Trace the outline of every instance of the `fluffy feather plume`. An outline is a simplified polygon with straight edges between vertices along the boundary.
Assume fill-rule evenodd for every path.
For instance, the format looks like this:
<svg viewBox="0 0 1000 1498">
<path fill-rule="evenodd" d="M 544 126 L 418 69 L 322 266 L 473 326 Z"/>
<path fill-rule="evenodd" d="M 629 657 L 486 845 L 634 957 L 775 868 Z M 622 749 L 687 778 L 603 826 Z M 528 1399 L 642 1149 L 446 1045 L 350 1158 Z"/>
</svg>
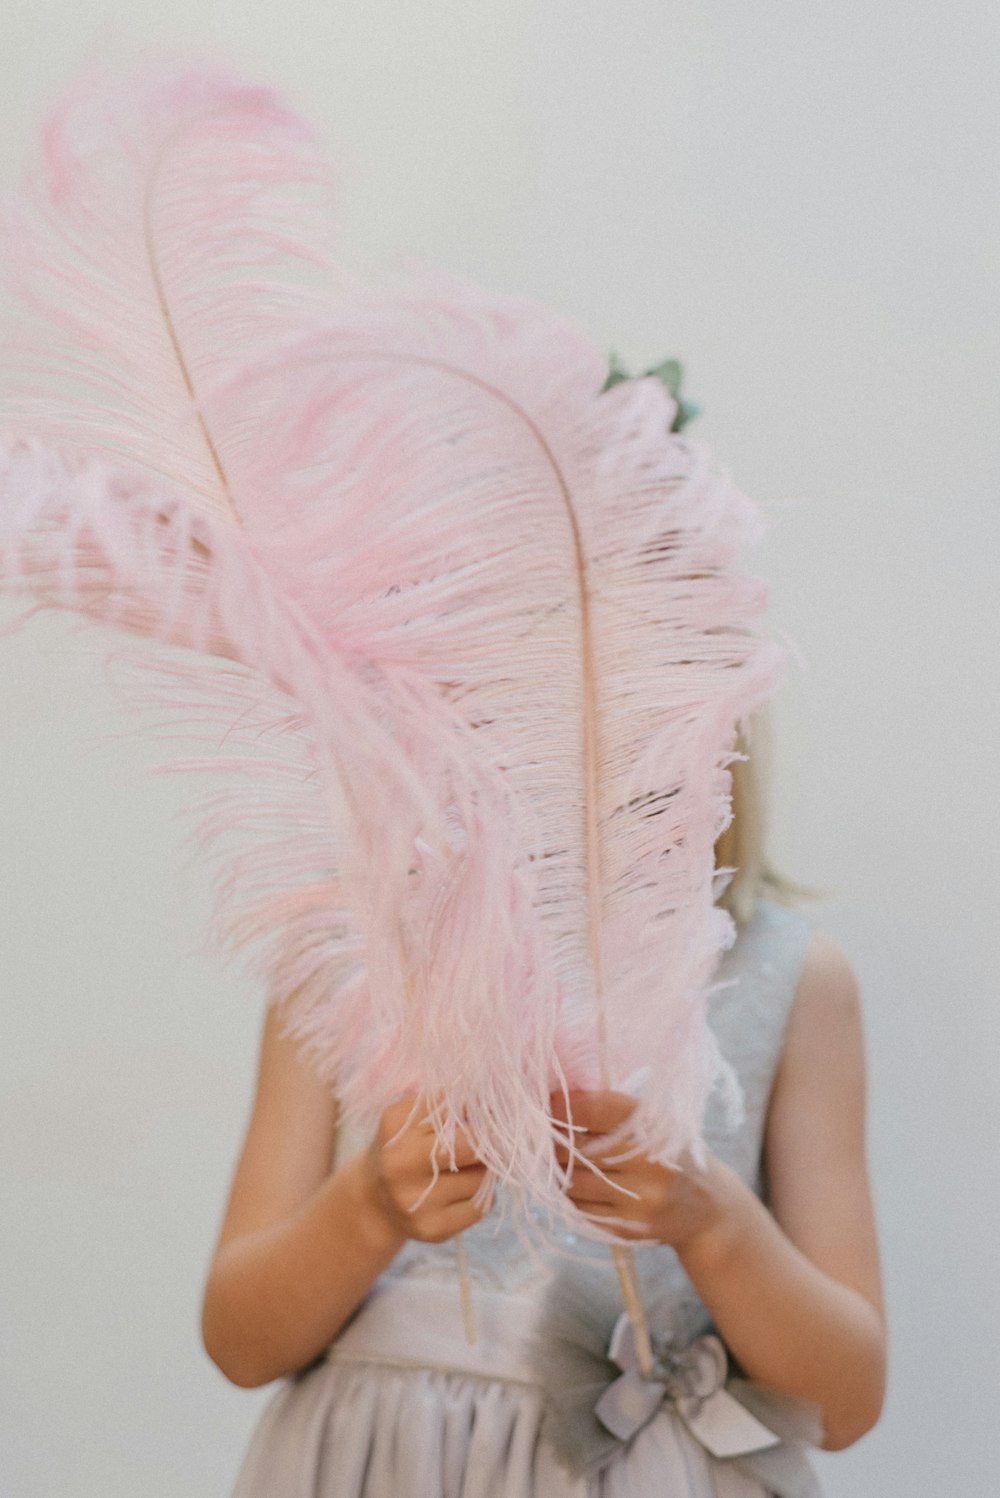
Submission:
<svg viewBox="0 0 1000 1498">
<path fill-rule="evenodd" d="M 704 1101 L 721 1084 L 736 1118 L 739 1089 L 706 1024 L 704 990 L 734 928 L 713 902 L 713 843 L 727 823 L 736 732 L 774 687 L 785 652 L 752 632 L 766 589 L 739 569 L 738 547 L 757 536 L 761 518 L 699 442 L 669 432 L 675 404 L 655 378 L 621 382 L 601 395 L 608 362 L 580 331 L 529 299 L 496 295 L 419 265 L 372 289 L 337 271 L 322 215 L 288 205 L 324 179 L 313 136 L 272 94 L 209 71 L 153 71 L 138 84 L 80 86 L 48 121 L 46 165 L 3 205 L 2 267 L 21 307 L 0 417 L 0 526 L 6 586 L 184 649 L 179 657 L 134 657 L 165 711 L 251 750 L 248 758 L 175 760 L 168 768 L 225 770 L 233 783 L 200 807 L 202 845 L 276 822 L 280 831 L 226 857 L 215 927 L 240 950 L 264 938 L 258 969 L 318 1069 L 363 1124 L 411 1087 L 436 1099 L 435 1127 L 447 1145 L 461 1119 L 493 1172 L 607 1241 L 562 1195 L 547 1097 L 559 1085 L 624 1087 L 639 1096 L 632 1146 L 668 1162 L 700 1149 Z M 261 270 L 291 263 L 290 281 Z"/>
<path fill-rule="evenodd" d="M 703 1109 L 712 1086 L 721 1085 L 735 1123 L 739 1089 L 706 1021 L 703 997 L 714 966 L 735 935 L 731 917 L 713 904 L 714 842 L 731 817 L 729 772 L 738 730 L 772 690 L 784 659 L 784 648 L 752 633 L 767 589 L 739 568 L 739 547 L 759 535 L 762 519 L 699 442 L 669 432 L 676 405 L 656 379 L 623 382 L 599 396 L 607 363 L 582 333 L 531 300 L 493 294 L 437 270 L 411 265 L 392 283 L 342 301 L 333 317 L 278 356 L 299 370 L 300 422 L 316 439 L 317 484 L 312 500 L 319 532 L 332 494 L 327 474 L 351 470 L 364 476 L 338 490 L 337 512 L 357 507 L 351 527 L 360 540 L 350 560 L 319 543 L 299 601 L 323 632 L 371 631 L 398 663 L 428 673 L 474 732 L 479 752 L 511 789 L 520 838 L 532 864 L 534 900 L 560 993 L 555 1051 L 570 1086 L 632 1089 L 641 1101 L 629 1128 L 636 1149 L 673 1163 L 689 1148 L 700 1155 Z M 450 967 L 458 952 L 447 943 L 431 955 L 431 978 L 449 983 L 456 1015 L 463 997 Z M 331 412 L 352 410 L 349 453 Z"/>
<path fill-rule="evenodd" d="M 314 1004 L 337 1015 L 311 1046 L 308 1021 L 298 1027 L 312 1059 L 364 1123 L 410 1089 L 443 1096 L 434 1124 L 446 1147 L 466 1113 L 494 1172 L 555 1192 L 547 1097 L 556 1001 L 531 986 L 543 970 L 504 786 L 480 767 L 467 731 L 427 675 L 399 663 L 357 619 L 341 634 L 319 630 L 299 601 L 318 544 L 333 547 L 348 575 L 359 542 L 353 513 L 303 511 L 310 443 L 300 421 L 296 368 L 269 356 L 330 312 L 353 283 L 329 257 L 335 227 L 321 154 L 309 128 L 271 93 L 215 69 L 153 66 L 127 79 L 88 74 L 67 91 L 45 122 L 43 158 L 0 203 L 3 357 L 0 373 L 0 542 L 4 588 L 40 606 L 64 608 L 184 651 L 134 653 L 133 702 L 182 719 L 189 736 L 246 747 L 251 759 L 178 758 L 162 768 L 241 774 L 228 791 L 195 805 L 203 848 L 277 823 L 284 832 L 224 855 L 212 934 L 237 948 L 270 942 L 257 964 L 275 1004 Z M 459 963 L 468 1008 L 451 1024 L 449 991 L 420 980 L 420 963 L 445 929 L 466 935 Z M 263 720 L 281 753 L 265 759 L 255 737 Z M 472 1017 L 491 1048 L 470 1047 L 461 1019 Z M 250 374 L 260 405 L 243 398 Z M 335 414 L 347 440 L 352 413 Z"/>
</svg>

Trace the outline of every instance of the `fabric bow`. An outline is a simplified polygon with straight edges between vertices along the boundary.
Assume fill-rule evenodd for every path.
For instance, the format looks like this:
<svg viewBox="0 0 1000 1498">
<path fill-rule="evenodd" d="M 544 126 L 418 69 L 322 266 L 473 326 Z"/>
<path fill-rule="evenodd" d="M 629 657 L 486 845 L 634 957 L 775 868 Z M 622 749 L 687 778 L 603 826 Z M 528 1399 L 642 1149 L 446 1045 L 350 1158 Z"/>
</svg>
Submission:
<svg viewBox="0 0 1000 1498">
<path fill-rule="evenodd" d="M 572 1476 L 591 1478 L 624 1455 L 633 1442 L 643 1442 L 644 1428 L 660 1410 L 673 1410 L 709 1461 L 728 1464 L 756 1480 L 776 1498 L 821 1498 L 821 1490 L 807 1453 L 822 1443 L 823 1423 L 819 1408 L 729 1369 L 734 1364 L 704 1305 L 680 1279 L 679 1270 L 661 1255 L 651 1260 L 646 1291 L 652 1314 L 655 1377 L 643 1379 L 628 1318 L 621 1314 L 616 1285 L 604 1264 L 562 1263 L 546 1288 L 534 1337 L 534 1362 L 546 1392 L 545 1431 L 559 1459 Z"/>
<path fill-rule="evenodd" d="M 623 1313 L 615 1324 L 607 1355 L 622 1371 L 599 1398 L 594 1411 L 603 1425 L 620 1440 L 627 1441 L 652 1417 L 665 1397 L 672 1399 L 677 1412 L 689 1430 L 714 1457 L 726 1457 L 747 1454 L 779 1445 L 781 1438 L 724 1389 L 729 1362 L 723 1342 L 713 1334 L 700 1336 L 679 1353 L 661 1345 L 657 1350 L 652 1378 L 644 1378 L 640 1370 L 634 1331 L 628 1315 Z"/>
</svg>

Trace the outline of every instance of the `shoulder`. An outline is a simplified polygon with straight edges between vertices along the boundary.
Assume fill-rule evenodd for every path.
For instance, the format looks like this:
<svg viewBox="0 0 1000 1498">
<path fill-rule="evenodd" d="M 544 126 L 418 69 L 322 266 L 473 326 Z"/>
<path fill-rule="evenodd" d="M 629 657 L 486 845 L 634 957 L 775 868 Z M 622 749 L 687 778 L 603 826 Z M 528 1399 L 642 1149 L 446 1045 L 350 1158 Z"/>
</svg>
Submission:
<svg viewBox="0 0 1000 1498">
<path fill-rule="evenodd" d="M 798 979 L 767 1113 L 764 1147 L 769 1206 L 786 1235 L 812 1263 L 841 1283 L 857 1291 L 869 1302 L 884 1328 L 884 1301 L 873 1203 L 868 1171 L 866 1131 L 867 1091 L 862 1002 L 854 971 L 842 948 L 826 933 L 811 931 Z"/>
<path fill-rule="evenodd" d="M 792 1001 L 768 1106 L 765 1130 L 765 1152 L 771 1207 L 787 1234 L 814 1260 L 822 1258 L 822 1246 L 829 1248 L 834 1233 L 828 1215 L 846 1212 L 870 1236 L 866 1151 L 866 1065 L 861 994 L 851 963 L 836 940 L 815 929 L 809 935 Z M 870 1273 L 865 1289 L 875 1289 Z M 836 1263 L 821 1266 L 836 1272 Z"/>
<path fill-rule="evenodd" d="M 820 988 L 841 994 L 841 1002 L 846 994 L 856 999 L 858 990 L 852 966 L 842 947 L 829 934 L 811 927 L 798 986 L 810 989 Z"/>
<path fill-rule="evenodd" d="M 232 1238 L 269 1225 L 297 1209 L 320 1186 L 329 1173 L 337 1135 L 337 1105 L 331 1092 L 305 1060 L 301 1044 L 289 1033 L 283 1012 L 273 1003 L 265 1005 L 258 1060 L 256 1088 L 241 1152 L 236 1167 L 222 1227 L 216 1247 L 216 1257 Z"/>
<path fill-rule="evenodd" d="M 779 1060 L 779 1073 L 831 1046 L 842 1052 L 849 1050 L 857 1062 L 862 1021 L 861 994 L 852 964 L 839 944 L 824 931 L 810 928 L 792 997 L 782 1054 Z"/>
</svg>

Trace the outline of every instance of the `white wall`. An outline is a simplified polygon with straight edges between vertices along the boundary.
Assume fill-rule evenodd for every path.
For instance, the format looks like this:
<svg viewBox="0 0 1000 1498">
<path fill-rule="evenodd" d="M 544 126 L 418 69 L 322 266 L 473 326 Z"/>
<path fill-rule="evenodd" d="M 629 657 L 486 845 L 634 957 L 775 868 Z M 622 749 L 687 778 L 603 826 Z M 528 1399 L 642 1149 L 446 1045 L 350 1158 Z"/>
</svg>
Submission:
<svg viewBox="0 0 1000 1498">
<path fill-rule="evenodd" d="M 323 3 L 203 0 L 80 7 L 65 0 L 7 0 L 0 25 L 0 173 L 12 180 L 41 108 L 97 36 L 116 37 L 126 16 L 136 45 L 177 40 L 225 50 L 320 118 L 352 167 L 344 240 L 359 262 L 412 252 L 560 307 L 633 366 L 677 355 L 704 414 L 695 425 L 774 519 L 756 567 L 771 579 L 772 619 L 802 651 L 777 699 L 776 862 L 792 875 L 836 891 L 810 914 L 848 949 L 863 987 L 870 1061 L 870 1150 L 892 1331 L 890 1392 L 880 1426 L 851 1450 L 816 1458 L 830 1498 L 981 1498 L 997 1482 L 997 1312 L 998 970 L 996 744 L 998 505 L 998 10 L 983 0 L 944 4 L 670 4 L 667 0 Z M 11 1498 L 209 1498 L 226 1493 L 251 1427 L 272 1391 L 235 1391 L 202 1354 L 196 1329 L 200 1290 L 250 1100 L 262 996 L 200 952 L 209 881 L 180 855 L 182 788 L 140 776 L 154 750 L 114 736 L 131 730 L 101 681 L 100 651 L 112 638 L 46 618 L 0 649 L 2 786 L 0 1130 L 3 1358 L 0 1362 L 0 1444 Z"/>
</svg>

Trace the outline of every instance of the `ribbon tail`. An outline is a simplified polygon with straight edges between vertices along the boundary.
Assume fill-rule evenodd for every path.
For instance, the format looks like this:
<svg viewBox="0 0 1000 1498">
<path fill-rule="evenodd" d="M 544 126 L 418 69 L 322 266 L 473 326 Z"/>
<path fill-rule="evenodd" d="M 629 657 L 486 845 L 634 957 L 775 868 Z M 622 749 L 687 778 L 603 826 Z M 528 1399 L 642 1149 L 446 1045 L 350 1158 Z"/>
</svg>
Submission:
<svg viewBox="0 0 1000 1498">
<path fill-rule="evenodd" d="M 820 1447 L 823 1435 L 822 1413 L 818 1406 L 792 1398 L 757 1382 L 734 1377 L 727 1383 L 727 1392 L 781 1438 L 779 1445 L 746 1453 L 730 1458 L 731 1464 L 761 1483 L 778 1498 L 823 1498 L 822 1488 L 809 1461 L 807 1447 Z"/>
<path fill-rule="evenodd" d="M 774 1498 L 823 1498 L 823 1492 L 813 1469 L 801 1448 L 782 1444 L 774 1448 L 729 1459 L 731 1464 L 745 1474 L 761 1483 Z"/>
<path fill-rule="evenodd" d="M 686 1398 L 675 1401 L 677 1410 L 690 1431 L 713 1456 L 721 1458 L 744 1455 L 780 1445 L 780 1437 L 723 1388 L 719 1388 L 706 1399 Z"/>
</svg>

